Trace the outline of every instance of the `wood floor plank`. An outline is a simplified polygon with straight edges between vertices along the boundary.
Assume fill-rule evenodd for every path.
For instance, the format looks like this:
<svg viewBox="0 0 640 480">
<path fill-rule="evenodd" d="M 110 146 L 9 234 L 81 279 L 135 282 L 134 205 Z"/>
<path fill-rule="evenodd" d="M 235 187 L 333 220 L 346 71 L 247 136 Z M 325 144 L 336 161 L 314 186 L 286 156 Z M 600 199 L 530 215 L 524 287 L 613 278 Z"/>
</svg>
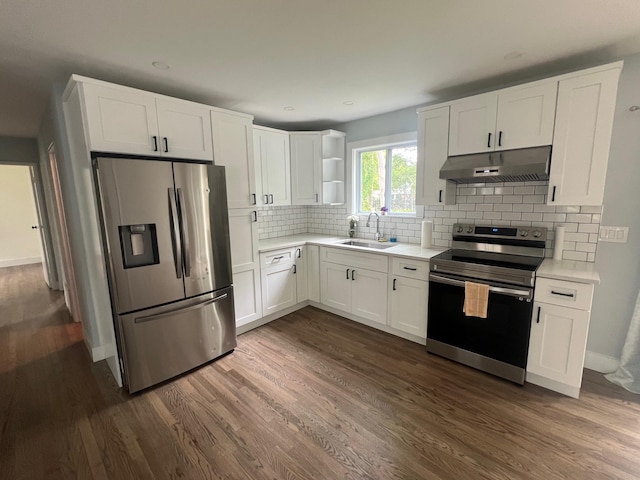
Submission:
<svg viewBox="0 0 640 480">
<path fill-rule="evenodd" d="M 60 292 L 50 292 L 42 282 L 40 265 L 0 270 L 0 478 L 165 479 L 277 480 L 338 479 L 470 479 L 573 479 L 640 479 L 640 398 L 608 382 L 599 374 L 586 370 L 580 400 L 571 399 L 530 384 L 521 387 L 425 352 L 424 347 L 310 307 L 300 310 L 238 337 L 238 348 L 229 355 L 178 378 L 132 396 L 117 388 L 105 363 L 92 364 L 82 338 L 82 327 L 71 320 Z"/>
</svg>

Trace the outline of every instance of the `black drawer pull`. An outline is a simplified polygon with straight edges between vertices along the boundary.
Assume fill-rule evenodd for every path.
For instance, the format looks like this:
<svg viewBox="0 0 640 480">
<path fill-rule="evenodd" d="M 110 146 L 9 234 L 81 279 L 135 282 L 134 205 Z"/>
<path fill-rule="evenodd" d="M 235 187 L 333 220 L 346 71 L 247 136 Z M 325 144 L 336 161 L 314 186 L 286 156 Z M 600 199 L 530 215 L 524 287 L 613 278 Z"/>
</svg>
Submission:
<svg viewBox="0 0 640 480">
<path fill-rule="evenodd" d="M 558 292 L 558 291 L 551 290 L 551 294 L 556 295 L 573 298 L 575 297 L 575 294 L 573 293 Z"/>
<path fill-rule="evenodd" d="M 393 291 L 396 291 L 396 283 L 397 279 L 394 278 L 393 281 L 393 285 L 392 287 Z"/>
<path fill-rule="evenodd" d="M 355 269 L 352 270 L 351 279 L 352 281 L 355 280 L 355 273 L 356 273 Z"/>
<path fill-rule="evenodd" d="M 349 280 L 349 269 L 346 269 L 346 279 Z"/>
<path fill-rule="evenodd" d="M 538 307 L 537 318 L 536 323 L 539 323 L 540 321 L 541 308 L 540 306 Z"/>
<path fill-rule="evenodd" d="M 488 133 L 488 137 L 487 148 L 491 148 L 491 138 L 492 134 L 490 133 Z"/>
<path fill-rule="evenodd" d="M 403 269 L 413 271 L 417 271 L 417 268 L 404 266 Z"/>
</svg>

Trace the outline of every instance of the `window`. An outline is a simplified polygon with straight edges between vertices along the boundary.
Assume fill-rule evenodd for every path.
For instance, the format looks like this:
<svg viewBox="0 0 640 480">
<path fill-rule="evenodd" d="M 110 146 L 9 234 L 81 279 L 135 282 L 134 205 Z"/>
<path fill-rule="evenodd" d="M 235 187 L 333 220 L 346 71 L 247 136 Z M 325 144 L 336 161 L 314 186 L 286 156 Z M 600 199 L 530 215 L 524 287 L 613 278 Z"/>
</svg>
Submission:
<svg viewBox="0 0 640 480">
<path fill-rule="evenodd" d="M 356 207 L 358 212 L 380 212 L 384 206 L 390 214 L 415 214 L 417 153 L 416 141 L 406 143 L 386 145 L 360 149 L 356 151 L 355 185 L 356 189 Z"/>
</svg>

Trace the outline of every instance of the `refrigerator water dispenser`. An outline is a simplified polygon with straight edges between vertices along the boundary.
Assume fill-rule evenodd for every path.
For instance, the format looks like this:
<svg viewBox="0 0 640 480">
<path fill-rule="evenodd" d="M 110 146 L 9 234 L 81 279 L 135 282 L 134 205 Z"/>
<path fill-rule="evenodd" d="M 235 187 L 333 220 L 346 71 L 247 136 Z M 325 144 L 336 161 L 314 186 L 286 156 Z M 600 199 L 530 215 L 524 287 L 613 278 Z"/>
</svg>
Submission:
<svg viewBox="0 0 640 480">
<path fill-rule="evenodd" d="M 156 228 L 156 224 L 140 224 L 134 225 L 119 226 L 119 231 L 123 262 L 123 266 L 125 269 L 158 264 L 159 262 Z"/>
</svg>

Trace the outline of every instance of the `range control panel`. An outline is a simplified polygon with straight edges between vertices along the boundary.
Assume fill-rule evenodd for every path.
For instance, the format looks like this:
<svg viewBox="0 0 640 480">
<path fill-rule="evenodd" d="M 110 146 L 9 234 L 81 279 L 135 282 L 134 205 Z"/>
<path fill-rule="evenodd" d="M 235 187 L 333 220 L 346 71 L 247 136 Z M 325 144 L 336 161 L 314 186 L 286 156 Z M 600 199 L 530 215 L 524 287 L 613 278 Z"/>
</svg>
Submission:
<svg viewBox="0 0 640 480">
<path fill-rule="evenodd" d="M 501 239 L 547 241 L 547 228 L 541 227 L 528 227 L 504 226 L 482 225 L 466 224 L 458 223 L 453 225 L 453 239 L 466 238 L 472 237 L 478 241 L 484 238 L 496 238 Z"/>
</svg>

